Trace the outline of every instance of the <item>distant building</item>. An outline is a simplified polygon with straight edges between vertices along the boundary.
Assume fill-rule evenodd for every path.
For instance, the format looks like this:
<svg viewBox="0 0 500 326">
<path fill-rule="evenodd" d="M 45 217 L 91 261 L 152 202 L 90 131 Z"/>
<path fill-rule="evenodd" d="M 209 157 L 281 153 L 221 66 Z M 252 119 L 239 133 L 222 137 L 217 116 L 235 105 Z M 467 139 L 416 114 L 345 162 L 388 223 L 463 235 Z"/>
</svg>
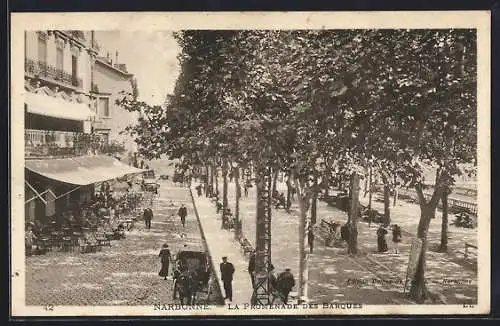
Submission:
<svg viewBox="0 0 500 326">
<path fill-rule="evenodd" d="M 128 73 L 126 65 L 118 63 L 118 51 L 115 57 L 115 64 L 109 56 L 96 58 L 93 70 L 93 78 L 91 95 L 95 98 L 96 118 L 92 125 L 95 132 L 101 135 L 103 140 L 107 143 L 121 144 L 127 153 L 132 153 L 136 152 L 137 148 L 136 144 L 131 137 L 120 133 L 128 126 L 137 122 L 138 116 L 137 112 L 129 112 L 116 104 L 116 100 L 123 96 L 122 92 L 132 92 L 132 86 L 133 74 Z"/>
</svg>

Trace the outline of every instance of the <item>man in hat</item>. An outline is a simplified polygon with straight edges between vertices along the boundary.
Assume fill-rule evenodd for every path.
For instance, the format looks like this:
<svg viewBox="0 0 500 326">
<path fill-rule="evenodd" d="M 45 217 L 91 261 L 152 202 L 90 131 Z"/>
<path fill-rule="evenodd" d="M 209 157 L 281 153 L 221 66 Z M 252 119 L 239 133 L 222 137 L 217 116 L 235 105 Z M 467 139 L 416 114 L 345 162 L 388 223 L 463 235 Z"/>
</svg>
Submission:
<svg viewBox="0 0 500 326">
<path fill-rule="evenodd" d="M 277 290 L 281 293 L 282 297 L 284 303 L 287 304 L 288 300 L 288 296 L 290 292 L 295 285 L 295 281 L 292 273 L 291 272 L 290 268 L 286 268 L 284 272 L 280 273 L 277 280 Z"/>
<path fill-rule="evenodd" d="M 151 221 L 153 218 L 153 213 L 152 209 L 148 207 L 148 208 L 145 209 L 143 215 L 145 223 L 146 228 L 149 230 L 151 227 Z"/>
<path fill-rule="evenodd" d="M 225 298 L 223 299 L 229 299 L 229 301 L 232 301 L 232 285 L 233 275 L 235 270 L 233 264 L 227 261 L 227 257 L 222 257 L 222 263 L 220 264 L 221 280 L 222 278 L 225 294 Z"/>
<path fill-rule="evenodd" d="M 248 271 L 250 275 L 252 286 L 253 289 L 255 286 L 255 274 L 254 276 L 255 270 L 255 266 L 256 254 L 255 250 L 253 250 L 250 256 L 249 260 Z"/>
<path fill-rule="evenodd" d="M 185 225 L 185 221 L 187 214 L 187 209 L 183 203 L 179 209 L 178 214 L 180 217 L 183 228 Z"/>
<path fill-rule="evenodd" d="M 308 243 L 310 251 L 310 253 L 313 253 L 314 245 L 314 241 L 315 237 L 314 232 L 312 225 L 309 225 L 307 229 L 307 233 Z"/>
</svg>

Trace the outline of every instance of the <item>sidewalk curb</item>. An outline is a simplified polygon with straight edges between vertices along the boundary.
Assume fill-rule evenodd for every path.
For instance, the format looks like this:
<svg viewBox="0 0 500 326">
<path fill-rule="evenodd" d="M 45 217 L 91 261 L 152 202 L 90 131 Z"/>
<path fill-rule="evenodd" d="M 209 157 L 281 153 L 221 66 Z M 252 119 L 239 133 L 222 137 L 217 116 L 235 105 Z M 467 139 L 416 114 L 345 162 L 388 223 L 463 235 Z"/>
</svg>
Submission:
<svg viewBox="0 0 500 326">
<path fill-rule="evenodd" d="M 223 284 L 217 272 L 217 269 L 215 268 L 216 264 L 215 264 L 207 244 L 203 228 L 200 219 L 196 204 L 196 202 L 193 195 L 191 187 L 188 187 L 190 196 L 192 201 L 194 210 L 200 231 L 200 233 L 203 243 L 204 248 L 208 255 L 209 260 L 211 269 L 214 276 L 217 281 L 217 285 L 218 285 L 217 291 L 218 291 L 221 298 L 222 296 L 223 298 L 222 293 Z M 223 305 L 226 303 L 222 300 L 217 303 L 219 305 Z"/>
</svg>

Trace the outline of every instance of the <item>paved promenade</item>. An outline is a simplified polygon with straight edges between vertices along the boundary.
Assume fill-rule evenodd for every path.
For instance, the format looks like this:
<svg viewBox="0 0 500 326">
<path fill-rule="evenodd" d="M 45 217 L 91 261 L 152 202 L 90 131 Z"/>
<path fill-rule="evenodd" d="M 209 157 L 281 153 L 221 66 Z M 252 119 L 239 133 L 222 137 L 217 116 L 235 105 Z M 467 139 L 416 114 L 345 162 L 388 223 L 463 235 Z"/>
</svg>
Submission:
<svg viewBox="0 0 500 326">
<path fill-rule="evenodd" d="M 374 253 L 377 245 L 376 236 L 377 224 L 369 227 L 367 223 L 360 223 L 358 227 L 358 245 L 363 255 L 356 258 L 348 256 L 345 248 L 335 248 L 325 247 L 324 242 L 317 231 L 314 253 L 310 256 L 309 273 L 309 299 L 315 302 L 358 302 L 374 304 L 410 304 L 404 292 L 403 288 L 408 259 L 411 237 L 405 234 L 400 247 L 400 254 L 393 254 L 391 235 L 387 237 L 390 252 L 383 254 Z M 464 241 L 475 243 L 477 238 L 477 231 L 449 226 L 449 253 L 439 253 L 434 249 L 439 243 L 441 220 L 439 212 L 436 218 L 432 220 L 429 233 L 430 245 L 428 256 L 426 273 L 429 289 L 436 295 L 438 302 L 445 302 L 449 304 L 474 304 L 477 299 L 477 272 L 473 259 L 465 259 L 462 254 Z M 282 209 L 272 209 L 272 260 L 278 272 L 289 267 L 297 280 L 298 272 L 298 233 L 299 211 L 298 204 L 294 200 L 290 214 Z M 415 234 L 419 218 L 419 206 L 399 200 L 397 207 L 391 207 L 392 222 L 400 225 L 411 234 Z M 249 197 L 241 197 L 240 212 L 244 236 L 254 245 L 255 239 L 255 186 L 249 190 Z M 347 214 L 334 207 L 328 206 L 324 201 L 318 201 L 318 222 L 322 219 L 346 223 Z M 234 183 L 230 181 L 228 192 L 229 205 L 234 212 L 235 190 Z M 278 182 L 278 191 L 286 193 L 286 185 Z M 380 203 L 374 201 L 374 207 L 380 209 Z M 215 213 L 215 205 L 210 203 L 210 209 Z M 368 197 L 360 199 L 364 205 Z M 450 280 L 455 283 L 446 283 Z M 220 219 L 218 225 L 220 229 Z"/>
<path fill-rule="evenodd" d="M 97 253 L 60 252 L 56 250 L 43 255 L 26 257 L 26 305 L 63 305 L 67 306 L 96 305 L 151 305 L 157 303 L 170 303 L 179 302 L 172 299 L 172 279 L 165 280 L 157 275 L 161 266 L 158 254 L 162 244 L 168 243 L 173 255 L 185 245 L 203 250 L 203 245 L 188 188 L 175 186 L 168 182 L 161 182 L 160 197 L 155 199 L 153 207 L 154 217 L 150 231 L 144 228 L 144 223 L 139 221 L 131 232 L 126 232 L 126 239 L 113 241 L 111 247 L 105 247 Z M 188 211 L 188 215 L 184 229 L 177 214 L 177 209 L 181 203 L 185 203 Z M 216 302 L 220 299 L 215 292 L 209 300 Z"/>
<path fill-rule="evenodd" d="M 233 303 L 238 304 L 249 303 L 253 292 L 248 271 L 248 258 L 243 255 L 239 244 L 234 238 L 234 232 L 221 229 L 221 221 L 220 214 L 216 214 L 216 209 L 214 204 L 205 195 L 198 197 L 193 185 L 192 191 L 195 207 L 198 212 L 199 222 L 213 261 L 218 282 L 224 296 L 223 286 L 220 273 L 219 265 L 222 261 L 222 256 L 227 256 L 229 261 L 235 266 L 235 272 L 233 278 Z"/>
</svg>

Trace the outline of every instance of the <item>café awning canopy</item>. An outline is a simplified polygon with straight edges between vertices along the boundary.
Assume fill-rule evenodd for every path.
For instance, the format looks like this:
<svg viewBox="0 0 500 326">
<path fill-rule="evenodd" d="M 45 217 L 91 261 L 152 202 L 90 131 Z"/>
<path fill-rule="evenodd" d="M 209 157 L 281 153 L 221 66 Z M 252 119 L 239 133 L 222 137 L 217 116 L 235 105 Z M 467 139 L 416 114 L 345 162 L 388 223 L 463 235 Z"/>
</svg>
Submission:
<svg viewBox="0 0 500 326">
<path fill-rule="evenodd" d="M 112 157 L 103 155 L 97 156 L 86 156 L 58 159 L 36 160 L 25 160 L 25 168 L 34 173 L 50 179 L 69 184 L 83 186 L 111 180 L 131 174 L 136 174 L 144 172 L 144 170 L 127 165 Z"/>
<path fill-rule="evenodd" d="M 25 100 L 26 101 L 27 111 L 30 113 L 51 117 L 70 120 L 83 121 L 89 120 L 96 115 L 86 104 L 75 101 L 67 101 L 60 97 L 56 97 L 38 93 L 27 92 Z"/>
</svg>

